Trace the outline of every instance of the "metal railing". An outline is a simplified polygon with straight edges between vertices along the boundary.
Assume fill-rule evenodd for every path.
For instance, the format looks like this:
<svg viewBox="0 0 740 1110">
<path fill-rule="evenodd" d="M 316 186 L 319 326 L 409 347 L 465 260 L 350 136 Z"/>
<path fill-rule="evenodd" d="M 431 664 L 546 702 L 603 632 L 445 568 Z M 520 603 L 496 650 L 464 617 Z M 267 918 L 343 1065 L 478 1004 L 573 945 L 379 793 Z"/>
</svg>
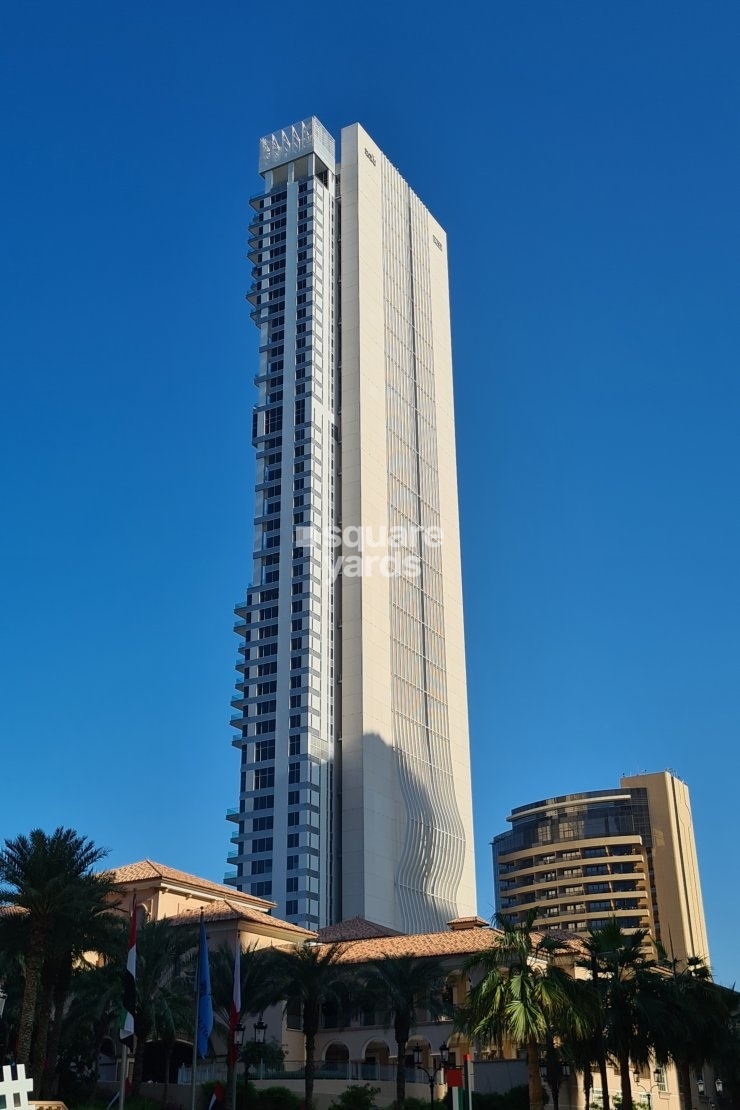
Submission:
<svg viewBox="0 0 740 1110">
<path fill-rule="evenodd" d="M 315 1080 L 360 1081 L 381 1081 L 396 1082 L 396 1064 L 382 1064 L 359 1061 L 343 1061 L 333 1062 L 317 1061 L 315 1071 Z M 267 1080 L 272 1081 L 301 1080 L 305 1079 L 305 1066 L 303 1061 L 286 1061 L 278 1068 L 270 1068 L 262 1064 L 250 1070 L 249 1076 L 250 1080 Z M 225 1080 L 226 1075 L 226 1064 L 221 1061 L 204 1061 L 196 1066 L 196 1084 Z M 191 1068 L 182 1064 L 178 1071 L 178 1084 L 190 1085 L 191 1080 Z M 413 1066 L 405 1068 L 406 1083 L 411 1084 L 420 1082 L 419 1073 Z M 243 1065 L 240 1065 L 240 1076 L 243 1075 Z"/>
</svg>

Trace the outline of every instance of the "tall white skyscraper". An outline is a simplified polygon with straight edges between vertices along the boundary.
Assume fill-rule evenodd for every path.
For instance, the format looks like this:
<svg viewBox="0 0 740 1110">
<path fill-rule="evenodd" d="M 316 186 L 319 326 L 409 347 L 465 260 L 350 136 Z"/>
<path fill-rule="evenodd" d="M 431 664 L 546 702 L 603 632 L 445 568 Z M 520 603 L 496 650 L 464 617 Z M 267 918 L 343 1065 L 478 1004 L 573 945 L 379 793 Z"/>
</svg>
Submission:
<svg viewBox="0 0 740 1110">
<path fill-rule="evenodd" d="M 333 139 L 314 117 L 261 139 L 259 165 L 265 191 L 251 201 L 252 316 L 260 330 L 258 397 L 251 424 L 257 462 L 253 576 L 236 628 L 241 636 L 235 746 L 242 752 L 239 806 L 228 815 L 236 826 L 228 883 L 276 901 L 280 915 L 311 928 L 358 915 L 408 933 L 436 929 L 454 917 L 475 913 L 472 817 L 458 520 L 446 234 L 359 124 L 343 129 L 339 164 Z"/>
</svg>

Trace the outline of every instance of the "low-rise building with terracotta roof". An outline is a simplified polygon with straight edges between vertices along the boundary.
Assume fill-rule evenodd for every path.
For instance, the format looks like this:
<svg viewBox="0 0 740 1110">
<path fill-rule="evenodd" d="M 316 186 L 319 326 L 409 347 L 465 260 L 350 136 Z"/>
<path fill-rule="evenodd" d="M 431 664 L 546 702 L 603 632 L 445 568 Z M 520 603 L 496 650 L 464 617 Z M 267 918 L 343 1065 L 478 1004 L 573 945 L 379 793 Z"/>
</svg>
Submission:
<svg viewBox="0 0 740 1110">
<path fill-rule="evenodd" d="M 243 950 L 252 947 L 317 945 L 324 949 L 337 945 L 337 964 L 359 970 L 373 961 L 404 955 L 439 961 L 447 982 L 451 1012 L 438 1020 L 420 1010 L 406 1048 L 410 1094 L 423 1095 L 428 1088 L 422 1072 L 414 1072 L 413 1050 L 420 1046 L 423 1066 L 434 1075 L 440 1062 L 439 1048 L 448 1045 L 451 1065 L 459 1065 L 473 1046 L 452 1026 L 452 1007 L 465 1001 L 469 983 L 466 961 L 494 946 L 502 933 L 476 914 L 451 920 L 444 931 L 406 935 L 358 916 L 314 933 L 273 916 L 274 903 L 148 860 L 113 870 L 112 877 L 122 895 L 121 909 L 129 912 L 134 899 L 149 919 L 170 919 L 174 924 L 195 925 L 203 914 L 211 947 L 239 942 Z M 394 1075 L 397 1051 L 393 1032 L 380 1013 L 354 1013 L 349 1005 L 343 1015 L 327 1005 L 322 1012 L 321 1027 L 316 1039 L 317 1083 L 317 1108 L 324 1110 L 344 1085 L 368 1081 L 381 1086 L 380 1104 L 390 1103 L 395 1094 Z M 300 1014 L 280 1004 L 263 1013 L 268 1029 L 267 1038 L 281 1043 L 286 1053 L 286 1073 L 279 1081 L 301 1094 L 303 1081 L 288 1077 L 303 1065 L 304 1049 Z M 475 1089 L 504 1090 L 526 1081 L 526 1063 L 513 1045 L 477 1054 Z M 556 959 L 577 974 L 585 974 L 576 965 L 585 952 L 582 936 L 549 930 L 546 937 L 558 937 L 564 952 Z M 661 1110 L 679 1110 L 674 1069 L 666 1069 L 657 1096 Z M 562 1110 L 581 1110 L 585 1102 L 574 1075 L 559 1093 Z M 217 1045 L 216 1061 L 206 1064 L 200 1079 L 216 1078 L 220 1064 Z M 619 1092 L 619 1077 L 610 1075 L 610 1093 Z M 189 1068 L 180 1069 L 184 1080 L 189 1083 Z M 599 1077 L 594 1075 L 594 1090 L 599 1088 Z"/>
<path fill-rule="evenodd" d="M 129 914 L 134 901 L 147 920 L 169 919 L 176 923 L 197 924 L 202 910 L 206 922 L 211 947 L 223 942 L 235 943 L 236 935 L 240 936 L 242 946 L 289 945 L 315 938 L 316 934 L 272 915 L 273 902 L 147 859 L 113 869 L 109 873 L 121 896 L 120 909 Z"/>
</svg>

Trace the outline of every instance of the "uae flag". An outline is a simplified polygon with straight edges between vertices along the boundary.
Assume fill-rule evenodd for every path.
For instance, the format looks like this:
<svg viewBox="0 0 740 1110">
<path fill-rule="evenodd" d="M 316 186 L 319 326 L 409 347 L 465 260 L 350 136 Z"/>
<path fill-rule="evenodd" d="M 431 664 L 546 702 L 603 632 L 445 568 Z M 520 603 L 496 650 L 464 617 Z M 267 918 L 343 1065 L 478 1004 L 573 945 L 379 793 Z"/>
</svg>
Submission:
<svg viewBox="0 0 740 1110">
<path fill-rule="evenodd" d="M 127 958 L 124 981 L 123 998 L 123 1006 L 119 1034 L 121 1042 L 129 1048 L 133 1049 L 135 1028 L 136 990 L 136 906 L 135 899 L 132 908 Z"/>
<path fill-rule="evenodd" d="M 214 1107 L 224 1102 L 224 1091 L 220 1082 L 216 1081 L 212 1095 L 209 1104 L 208 1110 L 214 1110 Z"/>
<path fill-rule="evenodd" d="M 241 987 L 240 964 L 240 942 L 237 934 L 234 968 L 233 988 L 229 1019 L 229 1039 L 228 1064 L 232 1068 L 236 1065 L 238 1053 L 234 1037 L 236 1027 L 238 1023 L 241 1010 Z"/>
</svg>

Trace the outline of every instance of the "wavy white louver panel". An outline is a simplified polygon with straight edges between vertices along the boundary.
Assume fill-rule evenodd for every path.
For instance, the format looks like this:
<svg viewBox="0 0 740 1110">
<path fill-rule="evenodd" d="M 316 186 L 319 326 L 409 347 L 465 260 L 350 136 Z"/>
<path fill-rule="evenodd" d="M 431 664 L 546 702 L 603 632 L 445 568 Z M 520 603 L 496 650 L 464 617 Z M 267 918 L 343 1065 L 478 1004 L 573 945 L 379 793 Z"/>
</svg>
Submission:
<svg viewBox="0 0 740 1110">
<path fill-rule="evenodd" d="M 421 575 L 415 580 L 400 576 L 390 580 L 393 741 L 406 820 L 396 882 L 403 929 L 416 933 L 444 925 L 456 912 L 456 898 L 463 872 L 466 834 L 455 796 L 447 705 L 441 551 L 418 543 L 415 551 L 421 559 Z M 394 169 L 383 162 L 386 410 L 389 466 L 388 480 L 389 526 L 439 527 L 439 506 L 434 379 L 427 244 L 422 206 Z"/>
</svg>

